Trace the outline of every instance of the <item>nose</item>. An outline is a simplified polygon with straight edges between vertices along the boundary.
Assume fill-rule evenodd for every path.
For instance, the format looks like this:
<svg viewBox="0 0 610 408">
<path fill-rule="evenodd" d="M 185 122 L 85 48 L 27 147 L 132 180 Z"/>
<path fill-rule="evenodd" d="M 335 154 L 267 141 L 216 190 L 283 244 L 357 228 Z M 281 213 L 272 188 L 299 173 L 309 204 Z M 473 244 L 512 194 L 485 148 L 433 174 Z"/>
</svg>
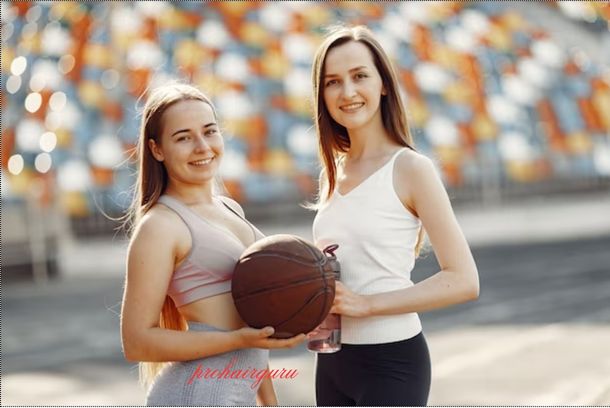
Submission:
<svg viewBox="0 0 610 408">
<path fill-rule="evenodd" d="M 206 151 L 210 149 L 210 147 L 204 136 L 205 135 L 199 135 L 194 139 L 195 141 L 195 150 L 198 151 Z"/>
<path fill-rule="evenodd" d="M 355 86 L 353 82 L 348 80 L 344 82 L 342 89 L 342 93 L 344 98 L 349 99 L 356 95 L 356 90 Z"/>
</svg>

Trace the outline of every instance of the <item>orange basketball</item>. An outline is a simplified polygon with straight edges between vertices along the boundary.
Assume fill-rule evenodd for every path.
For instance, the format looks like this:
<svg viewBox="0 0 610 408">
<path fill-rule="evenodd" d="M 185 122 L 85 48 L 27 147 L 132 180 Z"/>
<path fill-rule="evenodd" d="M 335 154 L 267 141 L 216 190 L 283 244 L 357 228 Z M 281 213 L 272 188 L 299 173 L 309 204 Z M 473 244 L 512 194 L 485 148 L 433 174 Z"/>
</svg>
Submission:
<svg viewBox="0 0 610 408">
<path fill-rule="evenodd" d="M 330 246 L 323 252 L 307 241 L 294 235 L 280 234 L 266 237 L 256 242 L 246 249 L 235 266 L 232 284 L 232 296 L 237 309 L 243 320 L 251 327 L 260 328 L 272 325 L 275 329 L 274 338 L 286 338 L 311 331 L 321 323 L 328 314 L 333 302 L 335 293 L 335 274 L 339 272 L 339 264 L 332 252 L 336 249 L 336 245 Z"/>
</svg>

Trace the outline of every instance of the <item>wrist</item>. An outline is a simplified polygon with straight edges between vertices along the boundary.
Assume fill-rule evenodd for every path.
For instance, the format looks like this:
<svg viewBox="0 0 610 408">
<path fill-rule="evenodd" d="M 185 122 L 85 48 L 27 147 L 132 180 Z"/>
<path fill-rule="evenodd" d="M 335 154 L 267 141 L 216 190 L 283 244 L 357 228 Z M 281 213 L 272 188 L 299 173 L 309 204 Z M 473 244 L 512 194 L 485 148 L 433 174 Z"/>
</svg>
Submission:
<svg viewBox="0 0 610 408">
<path fill-rule="evenodd" d="M 377 306 L 376 303 L 376 296 L 374 295 L 364 295 L 363 298 L 364 311 L 363 309 L 364 316 L 362 317 L 368 317 L 376 315 Z"/>
<path fill-rule="evenodd" d="M 228 333 L 229 339 L 228 341 L 231 346 L 232 349 L 242 349 L 247 347 L 244 336 L 242 334 L 242 329 L 237 329 L 239 330 L 235 330 Z"/>
</svg>

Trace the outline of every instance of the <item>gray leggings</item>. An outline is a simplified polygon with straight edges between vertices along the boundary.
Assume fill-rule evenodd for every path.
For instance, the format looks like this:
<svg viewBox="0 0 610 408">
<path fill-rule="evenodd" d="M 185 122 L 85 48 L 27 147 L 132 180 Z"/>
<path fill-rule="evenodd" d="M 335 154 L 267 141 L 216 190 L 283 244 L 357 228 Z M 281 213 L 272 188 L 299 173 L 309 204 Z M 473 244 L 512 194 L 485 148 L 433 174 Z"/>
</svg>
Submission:
<svg viewBox="0 0 610 408">
<path fill-rule="evenodd" d="M 240 349 L 200 359 L 181 362 L 174 362 L 165 367 L 154 381 L 147 395 L 146 405 L 151 406 L 207 406 L 234 406 L 239 405 L 256 406 L 256 393 L 264 377 L 262 372 L 267 368 L 268 360 L 268 350 L 260 349 Z M 189 330 L 204 331 L 225 331 L 199 322 L 188 322 Z"/>
</svg>

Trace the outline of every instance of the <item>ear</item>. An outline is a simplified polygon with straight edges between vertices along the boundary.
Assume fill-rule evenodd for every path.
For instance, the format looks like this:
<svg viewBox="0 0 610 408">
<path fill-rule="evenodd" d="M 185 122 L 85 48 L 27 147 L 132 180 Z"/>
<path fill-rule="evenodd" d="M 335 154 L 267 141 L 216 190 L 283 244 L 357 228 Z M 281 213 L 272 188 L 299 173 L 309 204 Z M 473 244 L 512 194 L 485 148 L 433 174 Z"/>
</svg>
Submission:
<svg viewBox="0 0 610 408">
<path fill-rule="evenodd" d="M 387 91 L 386 90 L 385 85 L 382 86 L 381 94 L 382 96 L 386 96 L 387 95 Z"/>
<path fill-rule="evenodd" d="M 161 149 L 159 147 L 156 143 L 154 139 L 150 138 L 149 140 L 148 138 L 148 146 L 153 156 L 157 161 L 161 162 L 164 160 L 164 156 Z"/>
</svg>

